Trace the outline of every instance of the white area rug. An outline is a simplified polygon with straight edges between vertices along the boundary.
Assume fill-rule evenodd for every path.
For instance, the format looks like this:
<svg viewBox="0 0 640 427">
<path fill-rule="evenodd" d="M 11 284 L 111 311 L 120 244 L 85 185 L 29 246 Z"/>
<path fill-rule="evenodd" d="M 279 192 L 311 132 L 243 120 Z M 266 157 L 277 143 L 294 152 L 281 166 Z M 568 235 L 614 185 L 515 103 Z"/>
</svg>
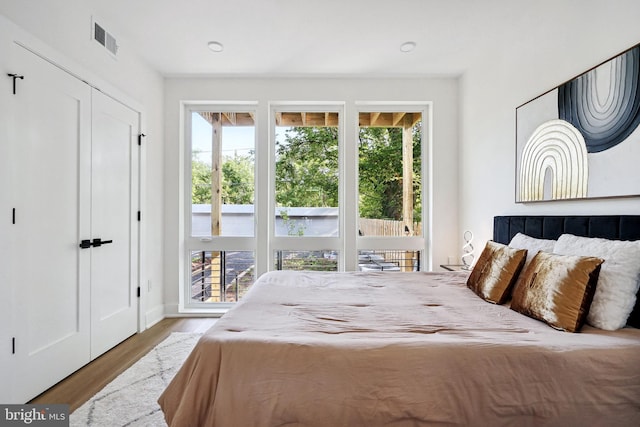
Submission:
<svg viewBox="0 0 640 427">
<path fill-rule="evenodd" d="M 151 427 L 166 426 L 163 415 L 157 402 L 159 396 L 173 377 L 191 351 L 201 334 L 174 332 L 142 358 L 110 383 L 87 402 L 70 415 L 70 426 L 79 426 L 108 427 L 125 426 L 147 426 Z"/>
</svg>

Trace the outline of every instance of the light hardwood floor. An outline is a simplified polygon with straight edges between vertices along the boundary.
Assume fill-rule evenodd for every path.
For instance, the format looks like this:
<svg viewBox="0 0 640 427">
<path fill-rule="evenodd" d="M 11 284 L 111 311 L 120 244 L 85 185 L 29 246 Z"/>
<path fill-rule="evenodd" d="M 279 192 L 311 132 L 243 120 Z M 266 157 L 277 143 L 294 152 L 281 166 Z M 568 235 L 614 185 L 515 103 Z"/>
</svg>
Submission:
<svg viewBox="0 0 640 427">
<path fill-rule="evenodd" d="M 149 351 L 173 332 L 205 332 L 218 320 L 214 318 L 168 318 L 161 321 L 144 332 L 134 335 L 85 366 L 29 402 L 35 404 L 69 404 L 71 413 L 83 404 L 110 382 L 132 365 Z"/>
</svg>

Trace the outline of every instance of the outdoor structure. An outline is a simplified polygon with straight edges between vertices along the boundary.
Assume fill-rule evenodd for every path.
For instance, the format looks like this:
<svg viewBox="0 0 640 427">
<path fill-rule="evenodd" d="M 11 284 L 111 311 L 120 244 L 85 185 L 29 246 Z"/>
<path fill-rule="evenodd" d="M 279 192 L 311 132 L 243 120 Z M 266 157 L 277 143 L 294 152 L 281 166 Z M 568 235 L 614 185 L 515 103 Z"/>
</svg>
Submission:
<svg viewBox="0 0 640 427">
<path fill-rule="evenodd" d="M 391 112 L 360 112 L 359 117 L 359 127 L 399 127 L 403 129 L 403 169 L 402 173 L 403 193 L 403 216 L 402 220 L 411 235 L 415 235 L 413 203 L 413 136 L 412 132 L 413 128 L 422 118 L 421 113 Z M 254 118 L 252 113 L 220 112 L 202 112 L 198 113 L 212 126 L 212 173 L 211 188 L 212 200 L 211 219 L 211 237 L 220 235 L 220 226 L 222 219 L 222 205 L 221 201 L 222 189 L 222 175 L 221 128 L 225 126 L 254 126 Z M 304 127 L 333 127 L 338 126 L 338 112 L 278 112 L 275 117 L 277 126 Z"/>
<path fill-rule="evenodd" d="M 287 235 L 287 225 L 283 216 L 286 212 L 286 221 L 294 222 L 303 229 L 305 236 L 338 236 L 338 208 L 322 207 L 292 207 L 288 208 L 278 207 L 275 212 L 275 220 L 276 234 Z M 252 236 L 254 227 L 254 205 L 229 205 L 223 204 L 219 210 L 220 214 L 219 222 L 221 230 L 218 235 L 223 236 Z M 213 227 L 212 222 L 214 215 L 210 204 L 198 204 L 192 206 L 192 232 L 194 236 L 209 236 Z"/>
</svg>

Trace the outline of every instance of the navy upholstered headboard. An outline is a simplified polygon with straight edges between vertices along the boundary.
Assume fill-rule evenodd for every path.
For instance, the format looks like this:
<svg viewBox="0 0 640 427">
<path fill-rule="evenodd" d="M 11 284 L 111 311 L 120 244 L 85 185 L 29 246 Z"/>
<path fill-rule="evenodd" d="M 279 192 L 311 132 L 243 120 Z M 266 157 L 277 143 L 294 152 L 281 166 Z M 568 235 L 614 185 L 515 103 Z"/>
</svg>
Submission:
<svg viewBox="0 0 640 427">
<path fill-rule="evenodd" d="M 640 215 L 602 215 L 584 216 L 494 216 L 493 240 L 507 245 L 518 232 L 537 238 L 548 239 L 556 239 L 563 233 L 589 237 L 597 237 L 616 240 L 640 240 Z M 638 293 L 634 309 L 627 323 L 632 326 L 640 328 L 640 292 Z"/>
</svg>

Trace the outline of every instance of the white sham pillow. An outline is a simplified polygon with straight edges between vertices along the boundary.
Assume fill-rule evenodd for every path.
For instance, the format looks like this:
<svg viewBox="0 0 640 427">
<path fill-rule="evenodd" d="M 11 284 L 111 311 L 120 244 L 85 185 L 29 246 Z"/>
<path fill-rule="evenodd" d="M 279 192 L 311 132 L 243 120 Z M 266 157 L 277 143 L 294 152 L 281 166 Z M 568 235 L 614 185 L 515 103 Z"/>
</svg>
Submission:
<svg viewBox="0 0 640 427">
<path fill-rule="evenodd" d="M 540 251 L 551 253 L 553 252 L 556 240 L 551 240 L 535 238 L 522 233 L 517 233 L 510 242 L 508 246 L 515 249 L 526 249 L 528 252 L 522 271 L 524 271 L 536 254 Z"/>
<path fill-rule="evenodd" d="M 635 305 L 636 297 L 640 284 L 640 241 L 618 241 L 599 238 L 591 238 L 562 234 L 554 246 L 554 253 L 568 255 L 591 256 L 598 257 L 604 260 L 601 269 L 593 301 L 587 316 L 587 323 L 595 327 L 606 330 L 616 330 L 624 327 Z"/>
</svg>

